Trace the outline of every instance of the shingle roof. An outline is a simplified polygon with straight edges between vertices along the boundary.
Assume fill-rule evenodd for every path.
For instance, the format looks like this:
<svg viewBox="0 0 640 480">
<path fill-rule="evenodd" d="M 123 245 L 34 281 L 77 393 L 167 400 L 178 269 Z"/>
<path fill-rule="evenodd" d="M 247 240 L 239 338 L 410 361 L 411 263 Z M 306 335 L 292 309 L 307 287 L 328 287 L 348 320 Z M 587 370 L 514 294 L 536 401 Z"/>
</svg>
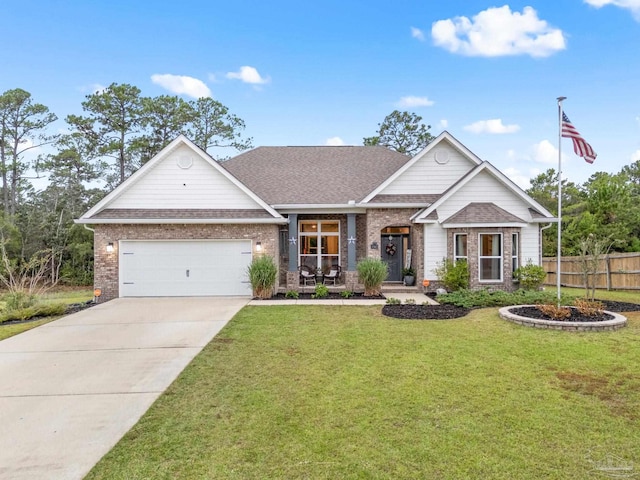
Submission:
<svg viewBox="0 0 640 480">
<path fill-rule="evenodd" d="M 491 224 L 514 223 L 526 223 L 524 220 L 508 212 L 492 203 L 471 203 L 444 221 L 443 224 Z"/>
<path fill-rule="evenodd" d="M 249 218 L 253 219 L 262 218 L 273 218 L 267 211 L 260 209 L 243 210 L 223 209 L 104 209 L 93 216 L 92 219 L 242 219 Z"/>
<path fill-rule="evenodd" d="M 360 201 L 409 160 L 409 157 L 380 146 L 316 146 L 306 147 L 260 147 L 244 153 L 222 163 L 222 166 L 268 203 L 272 205 L 301 204 L 346 204 L 351 200 Z"/>
<path fill-rule="evenodd" d="M 398 203 L 421 204 L 429 205 L 435 201 L 440 197 L 440 194 L 380 194 L 371 199 L 369 203 Z"/>
</svg>

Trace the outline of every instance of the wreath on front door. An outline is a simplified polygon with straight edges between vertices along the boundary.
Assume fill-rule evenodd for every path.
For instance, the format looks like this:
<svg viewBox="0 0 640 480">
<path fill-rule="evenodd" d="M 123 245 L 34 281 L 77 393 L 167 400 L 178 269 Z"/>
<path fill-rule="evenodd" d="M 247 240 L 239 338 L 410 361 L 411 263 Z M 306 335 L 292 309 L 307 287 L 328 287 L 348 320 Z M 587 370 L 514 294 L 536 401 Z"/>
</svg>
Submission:
<svg viewBox="0 0 640 480">
<path fill-rule="evenodd" d="M 389 242 L 386 246 L 386 254 L 390 256 L 393 256 L 396 252 L 397 249 L 395 244 L 391 242 Z"/>
</svg>

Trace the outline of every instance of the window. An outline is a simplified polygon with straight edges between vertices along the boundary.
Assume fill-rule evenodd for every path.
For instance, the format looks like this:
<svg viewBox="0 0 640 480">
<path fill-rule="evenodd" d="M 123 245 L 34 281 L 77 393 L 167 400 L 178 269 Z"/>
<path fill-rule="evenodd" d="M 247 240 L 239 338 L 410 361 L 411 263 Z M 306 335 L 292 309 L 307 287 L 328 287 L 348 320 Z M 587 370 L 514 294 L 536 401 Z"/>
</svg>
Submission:
<svg viewBox="0 0 640 480">
<path fill-rule="evenodd" d="M 519 234 L 517 233 L 513 233 L 512 236 L 512 272 L 514 272 L 519 266 Z"/>
<path fill-rule="evenodd" d="M 479 280 L 487 282 L 490 281 L 502 281 L 502 234 L 479 234 Z"/>
<path fill-rule="evenodd" d="M 340 265 L 340 224 L 338 220 L 328 221 L 303 220 L 299 224 L 299 264 L 308 266 L 314 269 L 320 268 L 322 271 L 327 272 L 334 266 Z"/>
<path fill-rule="evenodd" d="M 454 234 L 454 263 L 462 260 L 467 261 L 467 234 L 463 234 L 457 233 L 459 234 Z"/>
</svg>

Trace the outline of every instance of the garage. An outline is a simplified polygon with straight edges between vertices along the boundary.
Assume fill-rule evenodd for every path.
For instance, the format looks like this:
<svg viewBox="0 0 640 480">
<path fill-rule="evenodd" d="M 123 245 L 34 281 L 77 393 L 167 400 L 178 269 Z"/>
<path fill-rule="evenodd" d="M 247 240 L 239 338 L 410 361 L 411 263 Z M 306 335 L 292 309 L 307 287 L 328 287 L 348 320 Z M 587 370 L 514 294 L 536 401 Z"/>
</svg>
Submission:
<svg viewBox="0 0 640 480">
<path fill-rule="evenodd" d="M 252 259 L 252 244 L 250 240 L 124 240 L 119 242 L 119 276 L 120 280 L 119 293 L 120 297 L 186 296 L 222 296 L 251 295 L 251 288 L 248 280 L 247 269 Z"/>
</svg>

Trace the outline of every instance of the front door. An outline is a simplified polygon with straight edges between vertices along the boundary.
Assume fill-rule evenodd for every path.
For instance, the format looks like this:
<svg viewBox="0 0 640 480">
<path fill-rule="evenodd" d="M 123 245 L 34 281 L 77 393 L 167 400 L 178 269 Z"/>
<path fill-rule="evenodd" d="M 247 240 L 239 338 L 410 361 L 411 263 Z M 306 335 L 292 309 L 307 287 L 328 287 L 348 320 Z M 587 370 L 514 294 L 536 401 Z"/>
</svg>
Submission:
<svg viewBox="0 0 640 480">
<path fill-rule="evenodd" d="M 389 273 L 386 281 L 402 281 L 402 273 L 404 253 L 403 248 L 404 243 L 402 234 L 382 234 L 381 239 L 381 259 L 387 264 Z"/>
</svg>

